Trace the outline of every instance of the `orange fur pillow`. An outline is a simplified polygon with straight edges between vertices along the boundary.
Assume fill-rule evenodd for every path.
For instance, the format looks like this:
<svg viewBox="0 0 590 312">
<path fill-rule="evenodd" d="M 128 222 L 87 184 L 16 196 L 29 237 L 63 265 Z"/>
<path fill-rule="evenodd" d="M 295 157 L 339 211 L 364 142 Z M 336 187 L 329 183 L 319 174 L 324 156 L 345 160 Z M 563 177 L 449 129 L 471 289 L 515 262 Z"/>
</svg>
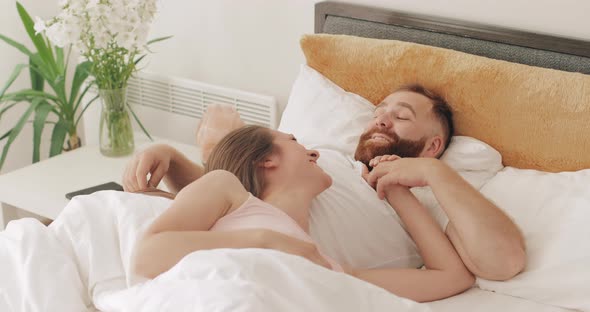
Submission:
<svg viewBox="0 0 590 312">
<path fill-rule="evenodd" d="M 419 83 L 445 97 L 453 108 L 457 135 L 471 136 L 486 142 L 498 150 L 503 155 L 504 165 L 548 171 L 569 171 L 590 168 L 590 76 L 500 61 L 451 50 L 392 40 L 381 40 L 339 35 L 305 35 L 300 42 L 309 66 L 315 69 L 347 91 L 358 94 L 376 104 L 398 87 L 411 83 Z"/>
</svg>

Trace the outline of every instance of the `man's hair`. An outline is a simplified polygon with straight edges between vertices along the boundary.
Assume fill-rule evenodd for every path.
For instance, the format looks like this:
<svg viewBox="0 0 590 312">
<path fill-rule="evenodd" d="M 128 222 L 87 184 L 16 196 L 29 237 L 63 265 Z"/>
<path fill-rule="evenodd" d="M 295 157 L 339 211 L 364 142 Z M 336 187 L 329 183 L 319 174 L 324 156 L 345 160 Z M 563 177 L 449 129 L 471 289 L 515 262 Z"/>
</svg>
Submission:
<svg viewBox="0 0 590 312">
<path fill-rule="evenodd" d="M 451 142 L 451 138 L 454 134 L 453 115 L 451 108 L 447 101 L 443 97 L 419 84 L 409 84 L 399 88 L 394 92 L 404 91 L 413 92 L 424 96 L 431 100 L 433 106 L 432 110 L 436 119 L 438 120 L 441 125 L 443 129 L 445 140 L 445 150 Z"/>
<path fill-rule="evenodd" d="M 265 186 L 264 177 L 259 165 L 269 155 L 275 151 L 273 140 L 273 136 L 269 129 L 261 126 L 252 125 L 239 128 L 226 135 L 214 148 L 211 153 L 205 166 L 205 173 L 219 169 L 228 171 L 232 173 L 237 177 L 248 192 L 257 197 L 260 196 Z"/>
</svg>

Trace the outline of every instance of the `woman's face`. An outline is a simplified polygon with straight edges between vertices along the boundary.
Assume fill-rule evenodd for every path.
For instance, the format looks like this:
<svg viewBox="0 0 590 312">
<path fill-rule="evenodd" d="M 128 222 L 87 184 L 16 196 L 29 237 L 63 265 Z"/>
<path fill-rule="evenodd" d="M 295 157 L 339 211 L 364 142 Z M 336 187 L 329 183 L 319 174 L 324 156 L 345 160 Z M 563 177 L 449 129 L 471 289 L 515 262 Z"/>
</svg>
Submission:
<svg viewBox="0 0 590 312">
<path fill-rule="evenodd" d="M 309 150 L 297 142 L 296 138 L 292 135 L 277 131 L 271 130 L 274 138 L 274 144 L 276 149 L 275 156 L 278 163 L 277 167 L 281 175 L 281 179 L 286 179 L 297 183 L 302 186 L 315 188 L 319 193 L 331 186 L 332 181 L 331 177 L 320 168 L 317 164 L 317 160 L 320 156 L 319 152 L 315 150 Z"/>
</svg>

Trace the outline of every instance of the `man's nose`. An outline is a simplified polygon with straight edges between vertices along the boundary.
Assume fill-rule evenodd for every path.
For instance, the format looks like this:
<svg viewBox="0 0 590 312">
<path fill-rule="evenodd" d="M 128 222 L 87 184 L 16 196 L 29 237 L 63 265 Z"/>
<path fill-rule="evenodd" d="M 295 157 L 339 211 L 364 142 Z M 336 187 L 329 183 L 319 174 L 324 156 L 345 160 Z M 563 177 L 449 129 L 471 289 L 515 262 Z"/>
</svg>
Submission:
<svg viewBox="0 0 590 312">
<path fill-rule="evenodd" d="M 378 116 L 375 118 L 375 124 L 380 128 L 384 128 L 388 129 L 391 128 L 393 123 L 392 122 L 391 118 L 388 117 L 387 114 L 383 114 Z"/>
</svg>

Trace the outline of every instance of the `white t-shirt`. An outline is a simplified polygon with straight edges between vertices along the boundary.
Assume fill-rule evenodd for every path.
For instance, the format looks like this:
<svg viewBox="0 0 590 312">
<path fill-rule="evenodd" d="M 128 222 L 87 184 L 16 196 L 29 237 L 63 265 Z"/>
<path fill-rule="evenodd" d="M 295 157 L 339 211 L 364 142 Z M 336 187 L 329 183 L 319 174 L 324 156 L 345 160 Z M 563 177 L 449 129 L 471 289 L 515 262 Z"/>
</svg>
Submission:
<svg viewBox="0 0 590 312">
<path fill-rule="evenodd" d="M 331 187 L 320 194 L 312 203 L 310 223 L 310 234 L 324 253 L 340 262 L 348 264 L 356 268 L 398 267 L 407 268 L 415 268 L 422 265 L 422 260 L 413 241 L 403 227 L 400 219 L 386 200 L 380 200 L 375 192 L 361 176 L 362 164 L 351 157 L 334 150 L 324 149 L 318 149 L 320 156 L 318 163 L 322 169 L 332 177 L 333 183 Z M 448 218 L 438 204 L 428 188 L 412 188 L 418 198 L 430 211 L 444 230 L 448 222 Z"/>
</svg>

